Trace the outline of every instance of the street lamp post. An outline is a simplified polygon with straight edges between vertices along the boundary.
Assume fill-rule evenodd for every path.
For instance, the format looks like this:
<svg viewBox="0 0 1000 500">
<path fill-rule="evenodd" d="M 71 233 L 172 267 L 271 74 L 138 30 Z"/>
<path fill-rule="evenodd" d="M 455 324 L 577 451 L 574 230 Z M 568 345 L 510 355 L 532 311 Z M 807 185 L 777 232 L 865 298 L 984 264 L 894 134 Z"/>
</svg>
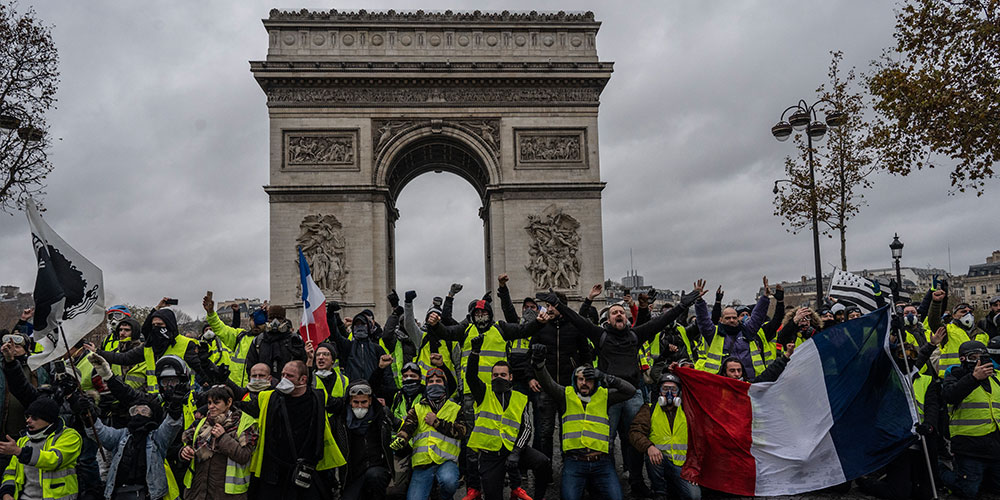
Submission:
<svg viewBox="0 0 1000 500">
<path fill-rule="evenodd" d="M 896 282 L 896 299 L 897 301 L 901 299 L 902 284 L 900 263 L 902 252 L 904 245 L 899 239 L 898 234 L 894 234 L 894 238 L 890 245 L 891 254 L 895 262 Z"/>
<path fill-rule="evenodd" d="M 789 138 L 793 132 L 805 130 L 810 180 L 808 187 L 810 194 L 810 203 L 813 240 L 816 289 L 816 308 L 821 307 L 823 302 L 823 289 L 819 239 L 817 198 L 816 194 L 815 171 L 813 152 L 813 140 L 821 141 L 829 128 L 835 129 L 846 122 L 847 116 L 831 101 L 823 99 L 811 105 L 802 100 L 797 104 L 789 107 L 782 113 L 778 123 L 771 128 L 772 134 L 778 141 L 783 142 Z M 826 103 L 833 106 L 833 110 L 826 113 L 825 123 L 817 120 L 816 107 L 822 103 Z M 794 111 L 785 122 L 785 116 L 788 112 Z M 774 190 L 778 190 L 776 181 Z"/>
</svg>

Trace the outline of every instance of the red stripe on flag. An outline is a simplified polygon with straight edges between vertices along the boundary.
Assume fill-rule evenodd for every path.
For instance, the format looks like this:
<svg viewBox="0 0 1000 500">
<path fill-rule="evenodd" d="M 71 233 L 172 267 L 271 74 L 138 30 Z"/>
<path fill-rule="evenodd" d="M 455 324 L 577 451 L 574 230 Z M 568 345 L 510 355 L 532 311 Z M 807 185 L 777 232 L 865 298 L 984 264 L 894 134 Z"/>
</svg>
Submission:
<svg viewBox="0 0 1000 500">
<path fill-rule="evenodd" d="M 311 313 L 312 319 L 312 323 L 301 323 L 299 332 L 304 342 L 312 341 L 313 348 L 317 347 L 319 343 L 329 339 L 330 333 L 326 315 L 326 304 L 323 303 Z M 310 314 L 307 310 L 305 314 Z"/>
<path fill-rule="evenodd" d="M 748 390 L 748 383 L 689 368 L 679 368 L 677 372 L 682 381 L 682 396 L 684 413 L 687 419 L 689 432 L 687 458 L 680 475 L 685 479 L 714 490 L 744 496 L 754 496 L 756 477 L 755 461 L 750 452 L 752 438 L 751 433 L 752 411 Z"/>
</svg>

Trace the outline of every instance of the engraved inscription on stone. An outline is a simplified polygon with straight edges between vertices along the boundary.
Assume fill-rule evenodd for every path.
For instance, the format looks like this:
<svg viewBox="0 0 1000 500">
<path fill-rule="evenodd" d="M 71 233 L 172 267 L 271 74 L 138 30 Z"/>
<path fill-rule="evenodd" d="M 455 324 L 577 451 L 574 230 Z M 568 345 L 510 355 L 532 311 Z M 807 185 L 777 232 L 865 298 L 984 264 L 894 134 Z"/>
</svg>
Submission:
<svg viewBox="0 0 1000 500">
<path fill-rule="evenodd" d="M 285 168 L 321 170 L 332 169 L 355 169 L 357 165 L 357 134 L 355 130 L 349 131 L 284 131 L 284 145 L 285 151 L 284 164 Z"/>
<path fill-rule="evenodd" d="M 586 152 L 585 134 L 583 130 L 556 130 L 542 131 L 516 130 L 517 162 L 520 167 L 539 165 L 544 165 L 548 168 L 555 164 L 573 164 L 577 166 L 585 166 Z"/>
<path fill-rule="evenodd" d="M 581 264 L 577 254 L 579 249 L 580 237 L 579 233 L 580 223 L 574 218 L 552 204 L 539 215 L 528 215 L 528 224 L 524 227 L 530 237 L 529 256 L 529 263 L 525 268 L 530 273 L 536 289 L 544 290 L 550 288 L 569 290 L 577 287 L 581 270 Z"/>
<path fill-rule="evenodd" d="M 347 277 L 349 272 L 346 260 L 346 240 L 343 234 L 343 227 L 339 220 L 333 215 L 312 214 L 305 216 L 300 225 L 300 232 L 295 244 L 300 247 L 307 260 L 314 281 L 329 299 L 334 294 L 342 296 L 347 292 Z M 297 276 L 299 263 L 296 257 L 295 262 Z M 301 283 L 298 288 L 299 297 L 301 297 Z"/>
</svg>

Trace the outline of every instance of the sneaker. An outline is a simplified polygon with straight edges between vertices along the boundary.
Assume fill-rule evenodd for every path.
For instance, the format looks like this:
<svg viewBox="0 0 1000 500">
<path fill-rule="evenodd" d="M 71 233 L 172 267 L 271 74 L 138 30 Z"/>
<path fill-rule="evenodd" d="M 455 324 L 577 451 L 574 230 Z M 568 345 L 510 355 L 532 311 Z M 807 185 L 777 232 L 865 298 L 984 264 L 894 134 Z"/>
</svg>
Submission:
<svg viewBox="0 0 1000 500">
<path fill-rule="evenodd" d="M 467 493 L 462 500 L 479 500 L 481 497 L 481 492 L 473 488 L 468 488 Z"/>
<path fill-rule="evenodd" d="M 517 499 L 522 500 L 532 500 L 532 499 L 523 488 L 519 487 L 511 490 L 510 499 L 513 500 Z"/>
</svg>

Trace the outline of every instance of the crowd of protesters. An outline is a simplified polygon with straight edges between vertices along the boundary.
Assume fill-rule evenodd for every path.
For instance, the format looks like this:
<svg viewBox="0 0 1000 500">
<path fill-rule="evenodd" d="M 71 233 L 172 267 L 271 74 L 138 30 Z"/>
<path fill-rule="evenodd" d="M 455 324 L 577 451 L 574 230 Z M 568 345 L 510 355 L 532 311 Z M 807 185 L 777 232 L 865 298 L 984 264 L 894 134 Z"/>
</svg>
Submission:
<svg viewBox="0 0 1000 500">
<path fill-rule="evenodd" d="M 683 365 L 752 383 L 769 383 L 779 378 L 796 348 L 819 331 L 863 315 L 859 308 L 832 302 L 817 310 L 785 304 L 783 290 L 763 280 L 763 292 L 752 306 L 727 306 L 720 286 L 711 305 L 704 298 L 710 291 L 701 280 L 676 303 L 660 303 L 645 294 L 596 309 L 603 287 L 595 285 L 579 305 L 571 305 L 563 293 L 550 291 L 512 301 L 507 275 L 500 275 L 497 288 L 455 314 L 458 283 L 418 316 L 415 291 L 387 296 L 390 314 L 382 319 L 367 309 L 350 316 L 336 302 L 327 302 L 328 338 L 305 341 L 282 306 L 266 304 L 243 320 L 237 312 L 228 325 L 217 314 L 211 291 L 203 299 L 206 321 L 198 336 L 182 336 L 166 298 L 139 324 L 124 305 L 107 310 L 109 335 L 99 343 L 80 342 L 62 359 L 32 372 L 26 362 L 34 351 L 30 308 L 2 339 L 0 459 L 4 468 L 0 500 L 99 499 L 332 499 L 386 498 L 542 499 L 701 498 L 701 487 L 681 478 L 688 442 L 684 383 L 674 372 Z M 1000 484 L 1000 383 L 993 373 L 1000 356 L 1000 297 L 992 298 L 988 314 L 977 323 L 968 303 L 950 304 L 945 287 L 936 287 L 917 303 L 880 301 L 896 308 L 891 352 L 911 381 L 927 453 L 916 445 L 880 471 L 854 481 L 863 492 L 883 498 L 932 498 L 932 484 L 969 499 Z"/>
</svg>

